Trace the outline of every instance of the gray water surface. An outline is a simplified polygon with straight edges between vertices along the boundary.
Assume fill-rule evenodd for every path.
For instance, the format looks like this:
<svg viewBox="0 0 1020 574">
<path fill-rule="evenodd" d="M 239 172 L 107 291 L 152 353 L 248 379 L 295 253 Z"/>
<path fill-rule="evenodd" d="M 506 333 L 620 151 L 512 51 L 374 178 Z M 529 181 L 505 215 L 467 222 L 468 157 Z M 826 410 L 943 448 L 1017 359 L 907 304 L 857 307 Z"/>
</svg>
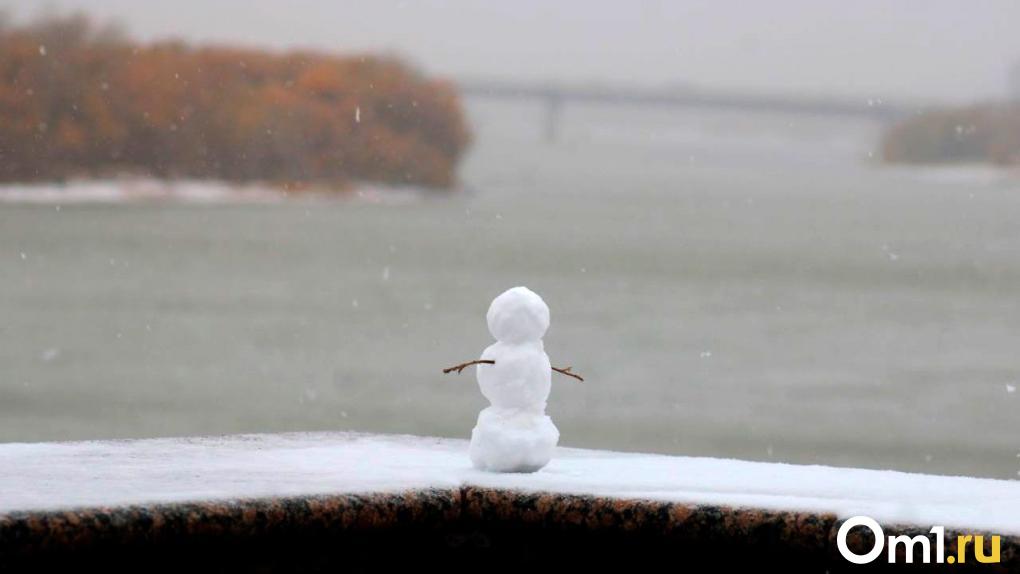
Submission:
<svg viewBox="0 0 1020 574">
<path fill-rule="evenodd" d="M 1020 467 L 1020 377 L 1020 182 L 978 169 L 925 170 L 881 167 L 868 157 L 880 127 L 855 120 L 568 105 L 558 142 L 544 141 L 541 108 L 522 104 L 471 102 L 477 144 L 462 169 L 467 193 L 379 204 L 358 201 L 296 201 L 277 204 L 192 205 L 161 203 L 82 205 L 0 205 L 0 441 L 16 441 L 340 429 L 467 437 L 484 402 L 470 373 L 441 375 L 440 368 L 476 357 L 490 341 L 483 316 L 490 300 L 507 287 L 525 283 L 543 295 L 553 311 L 545 346 L 556 366 L 573 366 L 587 382 L 557 376 L 549 407 L 564 445 L 1015 478 Z"/>
</svg>

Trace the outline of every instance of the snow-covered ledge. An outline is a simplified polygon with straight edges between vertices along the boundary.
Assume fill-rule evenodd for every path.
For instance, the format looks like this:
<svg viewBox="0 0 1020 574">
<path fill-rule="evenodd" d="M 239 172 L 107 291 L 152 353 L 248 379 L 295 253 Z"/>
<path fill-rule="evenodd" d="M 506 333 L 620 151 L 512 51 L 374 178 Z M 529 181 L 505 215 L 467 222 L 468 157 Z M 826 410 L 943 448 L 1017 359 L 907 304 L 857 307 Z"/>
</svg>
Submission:
<svg viewBox="0 0 1020 574">
<path fill-rule="evenodd" d="M 115 546 L 119 556 L 142 556 L 160 544 L 168 545 L 167 556 L 180 556 L 191 539 L 215 539 L 218 552 L 251 536 L 263 542 L 283 537 L 290 544 L 362 538 L 345 552 L 374 547 L 365 534 L 385 530 L 389 541 L 403 540 L 422 553 L 426 543 L 445 545 L 444 554 L 497 552 L 506 536 L 518 541 L 539 530 L 562 549 L 590 537 L 601 546 L 619 543 L 629 548 L 649 542 L 654 548 L 745 548 L 761 556 L 786 556 L 821 567 L 841 560 L 834 552 L 834 534 L 842 518 L 864 514 L 889 527 L 886 533 L 926 531 L 935 524 L 964 533 L 981 532 L 1003 535 L 1001 570 L 1020 569 L 1020 482 L 868 470 L 623 453 L 560 448 L 550 466 L 535 474 L 492 474 L 471 469 L 465 440 L 333 432 L 193 438 L 0 445 L 0 567 L 28 557 L 99 555 Z M 529 552 L 543 552 L 532 540 Z"/>
</svg>

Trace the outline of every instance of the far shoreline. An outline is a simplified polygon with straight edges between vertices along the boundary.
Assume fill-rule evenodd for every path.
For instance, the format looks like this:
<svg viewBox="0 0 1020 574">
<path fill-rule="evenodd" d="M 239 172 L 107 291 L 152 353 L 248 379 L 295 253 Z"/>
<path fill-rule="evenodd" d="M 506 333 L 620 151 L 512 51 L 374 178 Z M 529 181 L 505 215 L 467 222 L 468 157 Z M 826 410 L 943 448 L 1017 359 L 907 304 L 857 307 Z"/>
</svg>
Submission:
<svg viewBox="0 0 1020 574">
<path fill-rule="evenodd" d="M 150 177 L 133 176 L 102 179 L 85 178 L 56 182 L 0 182 L 0 204 L 73 205 L 88 204 L 107 205 L 161 203 L 208 205 L 231 204 L 269 204 L 299 202 L 353 202 L 375 204 L 401 204 L 418 202 L 433 197 L 448 197 L 464 194 L 468 189 L 461 185 L 448 189 L 436 189 L 417 186 L 400 186 L 370 182 L 355 182 L 332 185 L 320 184 L 281 184 L 265 182 L 239 183 L 222 180 L 196 179 L 161 179 Z"/>
</svg>

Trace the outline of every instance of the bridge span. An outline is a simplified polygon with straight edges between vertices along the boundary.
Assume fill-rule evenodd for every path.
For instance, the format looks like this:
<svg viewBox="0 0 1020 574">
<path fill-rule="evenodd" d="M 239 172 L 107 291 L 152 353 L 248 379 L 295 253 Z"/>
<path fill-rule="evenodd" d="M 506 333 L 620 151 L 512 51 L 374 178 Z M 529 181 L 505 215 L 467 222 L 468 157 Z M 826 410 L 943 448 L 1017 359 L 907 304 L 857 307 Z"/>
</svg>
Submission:
<svg viewBox="0 0 1020 574">
<path fill-rule="evenodd" d="M 881 99 L 863 99 L 761 94 L 685 88 L 635 88 L 597 85 L 589 86 L 474 80 L 463 80 L 457 83 L 463 95 L 474 98 L 539 101 L 545 105 L 545 130 L 548 140 L 556 140 L 563 108 L 570 103 L 599 103 L 648 107 L 711 108 L 773 113 L 857 117 L 874 119 L 883 122 L 892 122 L 919 112 L 924 106 L 888 102 Z"/>
</svg>

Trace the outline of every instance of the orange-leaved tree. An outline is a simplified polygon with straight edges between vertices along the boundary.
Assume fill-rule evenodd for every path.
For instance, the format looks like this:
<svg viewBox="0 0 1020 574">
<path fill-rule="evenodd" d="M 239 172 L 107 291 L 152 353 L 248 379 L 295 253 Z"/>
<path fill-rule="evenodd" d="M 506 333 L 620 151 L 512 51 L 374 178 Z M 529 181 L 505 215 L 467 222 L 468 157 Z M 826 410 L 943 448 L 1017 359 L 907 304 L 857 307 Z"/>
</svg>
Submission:
<svg viewBox="0 0 1020 574">
<path fill-rule="evenodd" d="M 47 20 L 16 28 L 0 28 L 0 180 L 17 181 L 103 176 L 121 173 L 145 173 L 160 177 L 218 178 L 227 180 L 314 183 L 361 181 L 442 187 L 455 183 L 457 165 L 471 139 L 458 95 L 451 83 L 426 77 L 393 57 L 337 56 L 311 52 L 278 53 L 220 47 L 194 48 L 175 41 L 140 46 L 114 30 L 97 28 L 81 15 Z"/>
</svg>

